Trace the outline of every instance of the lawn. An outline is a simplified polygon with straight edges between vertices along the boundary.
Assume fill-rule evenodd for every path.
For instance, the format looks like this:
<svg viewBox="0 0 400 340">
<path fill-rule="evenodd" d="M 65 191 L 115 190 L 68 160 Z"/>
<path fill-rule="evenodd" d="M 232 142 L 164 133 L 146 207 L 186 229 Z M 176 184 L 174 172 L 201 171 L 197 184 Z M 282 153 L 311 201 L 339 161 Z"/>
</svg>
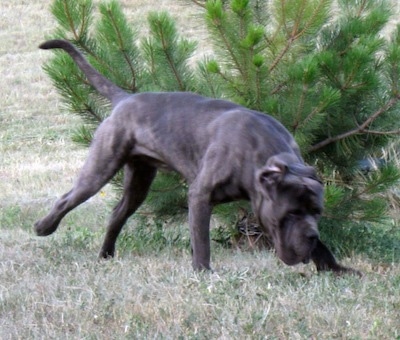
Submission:
<svg viewBox="0 0 400 340">
<path fill-rule="evenodd" d="M 363 277 L 348 276 L 337 278 L 328 273 L 317 274 L 312 265 L 284 266 L 272 252 L 262 251 L 246 252 L 235 249 L 226 249 L 216 243 L 212 243 L 212 273 L 196 273 L 191 270 L 188 242 L 188 229 L 185 221 L 177 221 L 159 236 L 159 221 L 131 220 L 121 237 L 116 258 L 108 261 L 97 261 L 97 254 L 115 198 L 113 190 L 108 186 L 99 194 L 66 217 L 57 233 L 47 238 L 38 238 L 33 231 L 33 223 L 46 213 L 56 198 L 68 190 L 86 155 L 86 150 L 71 142 L 70 133 L 80 122 L 78 118 L 65 112 L 59 97 L 41 67 L 52 54 L 36 48 L 54 29 L 55 23 L 50 13 L 50 0 L 14 0 L 0 2 L 0 99 L 0 339 L 395 339 L 400 339 L 400 264 L 394 260 L 379 261 L 364 254 L 355 254 L 340 261 L 363 272 Z M 166 8 L 177 16 L 183 32 L 194 35 L 197 27 L 191 27 L 190 8 L 176 0 L 150 1 L 124 1 L 122 6 L 132 22 L 144 23 L 146 10 Z M 158 235 L 163 242 L 153 242 L 150 236 Z M 135 235 L 144 235 L 140 240 L 133 240 Z"/>
</svg>

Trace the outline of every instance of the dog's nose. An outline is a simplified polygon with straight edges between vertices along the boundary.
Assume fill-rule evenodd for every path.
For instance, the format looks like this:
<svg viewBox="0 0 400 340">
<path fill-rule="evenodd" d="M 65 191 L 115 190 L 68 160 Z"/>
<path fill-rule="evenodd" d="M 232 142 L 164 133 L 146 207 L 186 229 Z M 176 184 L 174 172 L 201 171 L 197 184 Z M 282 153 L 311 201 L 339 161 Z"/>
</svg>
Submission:
<svg viewBox="0 0 400 340">
<path fill-rule="evenodd" d="M 306 235 L 310 243 L 314 244 L 318 241 L 319 237 L 319 233 L 318 231 L 313 229 L 314 230 L 310 230 L 307 234 L 308 235 Z"/>
<path fill-rule="evenodd" d="M 308 239 L 310 244 L 314 247 L 316 245 L 319 238 L 317 235 L 313 235 L 315 236 L 310 236 Z"/>
</svg>

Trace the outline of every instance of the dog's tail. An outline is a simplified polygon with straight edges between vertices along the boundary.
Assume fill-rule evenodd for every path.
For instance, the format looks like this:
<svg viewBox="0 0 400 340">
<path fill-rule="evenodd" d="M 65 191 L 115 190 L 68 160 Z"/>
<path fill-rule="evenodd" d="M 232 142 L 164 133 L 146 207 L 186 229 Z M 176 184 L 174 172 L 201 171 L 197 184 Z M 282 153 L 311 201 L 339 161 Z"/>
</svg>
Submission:
<svg viewBox="0 0 400 340">
<path fill-rule="evenodd" d="M 74 45 L 69 42 L 65 40 L 50 40 L 41 44 L 38 48 L 45 49 L 62 49 L 68 53 L 73 59 L 78 66 L 83 72 L 89 81 L 100 94 L 111 101 L 112 103 L 116 103 L 120 97 L 127 95 L 127 93 L 102 75 L 95 69 L 94 69 L 80 52 Z"/>
</svg>

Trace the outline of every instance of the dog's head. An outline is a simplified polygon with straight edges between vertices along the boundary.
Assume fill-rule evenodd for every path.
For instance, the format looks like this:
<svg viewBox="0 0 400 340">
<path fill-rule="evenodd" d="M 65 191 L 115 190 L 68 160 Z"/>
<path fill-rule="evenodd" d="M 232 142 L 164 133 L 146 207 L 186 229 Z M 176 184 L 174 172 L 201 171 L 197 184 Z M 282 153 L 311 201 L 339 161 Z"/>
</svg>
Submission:
<svg viewBox="0 0 400 340">
<path fill-rule="evenodd" d="M 310 259 L 319 237 L 317 224 L 323 209 L 323 187 L 317 176 L 314 168 L 303 164 L 291 155 L 281 154 L 270 158 L 267 163 L 257 174 L 257 186 L 259 194 L 257 206 L 254 207 L 261 226 L 272 238 L 278 256 L 285 264 L 294 265 L 302 262 L 307 263 Z"/>
</svg>

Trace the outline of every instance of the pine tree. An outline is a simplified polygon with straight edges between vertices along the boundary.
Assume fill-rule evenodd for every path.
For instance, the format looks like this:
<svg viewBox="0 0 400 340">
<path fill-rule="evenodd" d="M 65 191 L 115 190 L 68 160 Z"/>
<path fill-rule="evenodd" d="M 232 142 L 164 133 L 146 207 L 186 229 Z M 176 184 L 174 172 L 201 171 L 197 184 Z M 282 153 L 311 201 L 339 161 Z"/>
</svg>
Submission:
<svg viewBox="0 0 400 340">
<path fill-rule="evenodd" d="M 98 7 L 100 15 L 98 20 L 94 22 L 95 9 L 92 0 L 54 0 L 51 10 L 59 25 L 52 37 L 69 39 L 84 53 L 95 68 L 126 91 L 132 93 L 144 91 L 183 91 L 196 90 L 194 75 L 187 62 L 195 50 L 196 44 L 178 35 L 174 22 L 168 13 L 151 13 L 148 18 L 150 30 L 148 38 L 142 40 L 134 26 L 128 23 L 118 1 L 100 2 Z M 110 112 L 109 104 L 88 84 L 83 75 L 66 53 L 56 51 L 56 56 L 51 60 L 44 67 L 61 95 L 67 111 L 77 114 L 85 121 L 73 134 L 72 138 L 75 142 L 88 146 L 92 139 L 94 131 Z M 148 201 L 157 215 L 167 214 L 171 215 L 186 207 L 186 185 L 177 175 L 169 173 L 160 173 L 152 185 Z M 121 189 L 122 175 L 118 174 L 113 180 L 115 186 Z"/>
<path fill-rule="evenodd" d="M 269 113 L 277 118 L 293 133 L 307 161 L 317 167 L 327 183 L 326 204 L 326 216 L 343 221 L 350 218 L 357 221 L 377 221 L 385 217 L 387 210 L 385 199 L 381 194 L 399 181 L 399 171 L 389 163 L 373 175 L 365 177 L 357 169 L 358 161 L 373 155 L 378 155 L 384 147 L 400 133 L 399 111 L 399 27 L 388 40 L 379 35 L 390 18 L 390 4 L 386 1 L 361 1 L 341 0 L 334 12 L 332 0 L 292 0 L 286 1 L 214 0 L 205 2 L 191 1 L 204 8 L 206 20 L 215 51 L 216 59 L 204 61 L 207 71 L 216 76 L 211 85 L 221 88 L 225 97 L 254 109 Z"/>
<path fill-rule="evenodd" d="M 383 194 L 400 179 L 399 170 L 388 162 L 378 171 L 365 175 L 358 170 L 358 162 L 370 156 L 377 156 L 400 132 L 399 119 L 400 27 L 386 40 L 380 34 L 390 18 L 389 1 L 379 0 L 341 0 L 337 3 L 331 0 L 206 0 L 186 0 L 189 5 L 202 7 L 204 14 L 199 20 L 207 27 L 214 54 L 206 57 L 195 66 L 191 66 L 189 59 L 196 51 L 196 43 L 178 35 L 174 21 L 167 12 L 151 13 L 148 18 L 149 36 L 141 40 L 134 23 L 128 23 L 117 0 L 99 2 L 99 16 L 95 21 L 95 8 L 91 0 L 55 0 L 51 10 L 59 25 L 53 37 L 68 39 L 78 46 L 101 73 L 129 92 L 154 91 L 193 91 L 208 96 L 225 98 L 259 111 L 266 112 L 276 117 L 293 133 L 307 162 L 317 167 L 326 184 L 326 208 L 324 225 L 345 227 L 350 221 L 380 222 L 386 215 L 388 205 Z M 62 97 L 68 111 L 79 114 L 86 123 L 74 133 L 73 140 L 86 145 L 91 141 L 93 131 L 109 112 L 109 106 L 90 86 L 66 53 L 58 53 L 45 67 Z M 175 213 L 186 204 L 186 184 L 177 175 L 160 174 L 153 185 L 148 202 L 158 214 Z M 114 183 L 121 183 L 118 175 Z"/>
</svg>

